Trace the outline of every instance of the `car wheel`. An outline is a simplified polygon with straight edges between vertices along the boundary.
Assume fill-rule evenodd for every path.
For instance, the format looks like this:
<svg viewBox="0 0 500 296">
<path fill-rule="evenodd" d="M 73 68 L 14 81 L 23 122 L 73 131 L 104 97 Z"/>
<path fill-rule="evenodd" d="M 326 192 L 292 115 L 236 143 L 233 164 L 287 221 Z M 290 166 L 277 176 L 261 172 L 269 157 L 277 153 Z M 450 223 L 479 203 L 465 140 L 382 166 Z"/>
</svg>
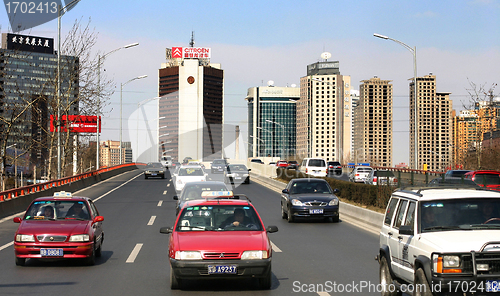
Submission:
<svg viewBox="0 0 500 296">
<path fill-rule="evenodd" d="M 382 256 L 381 260 L 380 261 L 379 271 L 380 283 L 383 290 L 382 292 L 382 296 L 398 296 L 402 294 L 396 291 L 392 291 L 393 289 L 395 290 L 396 288 L 393 283 L 393 279 L 390 272 L 387 260 L 385 256 Z"/>
<path fill-rule="evenodd" d="M 420 267 L 416 272 L 414 281 L 415 287 L 419 287 L 418 289 L 416 288 L 413 295 L 418 296 L 431 296 L 433 295 L 431 289 L 423 271 Z"/>
<path fill-rule="evenodd" d="M 281 205 L 282 219 L 287 219 L 287 212 L 284 210 L 283 205 Z"/>
<path fill-rule="evenodd" d="M 26 258 L 23 258 L 15 257 L 15 264 L 18 266 L 24 266 L 26 261 Z"/>
<path fill-rule="evenodd" d="M 165 179 L 165 175 L 161 175 L 163 176 L 160 178 Z"/>
<path fill-rule="evenodd" d="M 171 266 L 170 268 L 170 288 L 173 290 L 180 289 L 182 283 L 181 279 L 178 279 L 175 275 L 173 270 Z"/>
<path fill-rule="evenodd" d="M 146 176 L 143 177 L 146 179 L 148 179 L 148 177 Z"/>
<path fill-rule="evenodd" d="M 288 209 L 287 215 L 287 219 L 289 223 L 290 223 L 294 222 L 294 218 L 290 209 Z"/>
<path fill-rule="evenodd" d="M 247 178 L 245 182 L 246 184 L 250 184 L 250 178 Z"/>
<path fill-rule="evenodd" d="M 335 223 L 339 222 L 339 215 L 332 217 L 332 222 L 336 222 Z"/>
<path fill-rule="evenodd" d="M 86 265 L 91 266 L 95 265 L 95 262 L 96 252 L 93 244 L 92 248 L 92 252 L 90 256 L 86 259 Z"/>
<path fill-rule="evenodd" d="M 268 290 L 271 289 L 272 283 L 272 278 L 271 265 L 270 265 L 268 270 L 264 276 L 265 277 L 259 278 L 259 282 L 260 288 L 264 290 Z"/>
<path fill-rule="evenodd" d="M 101 243 L 99 246 L 100 247 L 96 250 L 95 255 L 97 257 L 101 257 L 102 255 L 102 247 L 104 236 L 104 234 L 102 234 Z"/>
</svg>

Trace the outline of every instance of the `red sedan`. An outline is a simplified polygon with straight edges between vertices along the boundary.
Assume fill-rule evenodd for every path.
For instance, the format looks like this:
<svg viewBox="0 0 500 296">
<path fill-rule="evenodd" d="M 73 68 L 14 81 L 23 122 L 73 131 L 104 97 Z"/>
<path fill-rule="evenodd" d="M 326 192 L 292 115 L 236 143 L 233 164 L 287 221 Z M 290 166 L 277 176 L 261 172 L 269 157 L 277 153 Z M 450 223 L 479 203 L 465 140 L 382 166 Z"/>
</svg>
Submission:
<svg viewBox="0 0 500 296">
<path fill-rule="evenodd" d="M 276 164 L 277 167 L 285 167 L 285 169 L 288 165 L 288 162 L 284 160 L 279 160 Z"/>
<path fill-rule="evenodd" d="M 88 197 L 74 197 L 68 192 L 56 192 L 54 196 L 37 198 L 29 206 L 23 218 L 17 217 L 13 221 L 20 224 L 15 234 L 14 247 L 16 265 L 24 265 L 26 260 L 30 258 L 45 259 L 55 259 L 66 258 L 70 259 L 81 258 L 89 265 L 95 265 L 95 257 L 101 256 L 101 250 L 104 236 L 102 224 L 104 218 L 100 216 L 93 202 Z"/>
<path fill-rule="evenodd" d="M 490 189 L 500 191 L 500 171 L 490 170 L 479 170 L 477 171 L 473 171 L 465 173 L 464 176 L 465 179 L 468 179 L 473 181 L 480 186 L 489 188 Z"/>
<path fill-rule="evenodd" d="M 265 228 L 260 217 L 254 207 L 249 201 L 241 200 L 214 199 L 203 201 L 198 200 L 186 203 L 178 216 L 173 228 L 167 227 L 161 228 L 159 232 L 170 234 L 169 252 L 171 289 L 180 289 L 183 279 L 205 279 L 224 278 L 228 279 L 251 278 L 258 278 L 261 289 L 271 289 L 271 266 L 272 246 L 267 234 L 278 231 L 276 225 Z"/>
</svg>

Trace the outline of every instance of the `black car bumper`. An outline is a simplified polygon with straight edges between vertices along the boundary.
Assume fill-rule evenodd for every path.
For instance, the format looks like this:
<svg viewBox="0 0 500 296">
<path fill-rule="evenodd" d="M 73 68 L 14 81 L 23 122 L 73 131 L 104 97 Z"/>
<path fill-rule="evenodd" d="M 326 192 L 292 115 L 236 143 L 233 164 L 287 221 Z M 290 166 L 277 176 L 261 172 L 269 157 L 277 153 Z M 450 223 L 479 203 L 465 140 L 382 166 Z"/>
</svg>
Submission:
<svg viewBox="0 0 500 296">
<path fill-rule="evenodd" d="M 335 206 L 292 206 L 290 209 L 291 214 L 295 217 L 300 218 L 300 217 L 309 218 L 316 218 L 339 217 L 339 205 Z M 319 211 L 322 210 L 322 214 L 321 211 Z"/>
<path fill-rule="evenodd" d="M 271 269 L 271 258 L 258 260 L 192 260 L 194 261 L 186 260 L 178 260 L 170 258 L 170 263 L 176 277 L 182 279 L 196 279 L 219 278 L 265 277 Z M 236 274 L 209 274 L 208 269 L 209 265 L 213 266 L 218 265 L 236 265 Z"/>
<path fill-rule="evenodd" d="M 165 173 L 164 172 L 162 173 L 156 172 L 152 172 L 150 173 L 146 173 L 143 175 L 147 178 L 152 177 L 159 177 L 163 178 L 165 177 Z"/>
</svg>

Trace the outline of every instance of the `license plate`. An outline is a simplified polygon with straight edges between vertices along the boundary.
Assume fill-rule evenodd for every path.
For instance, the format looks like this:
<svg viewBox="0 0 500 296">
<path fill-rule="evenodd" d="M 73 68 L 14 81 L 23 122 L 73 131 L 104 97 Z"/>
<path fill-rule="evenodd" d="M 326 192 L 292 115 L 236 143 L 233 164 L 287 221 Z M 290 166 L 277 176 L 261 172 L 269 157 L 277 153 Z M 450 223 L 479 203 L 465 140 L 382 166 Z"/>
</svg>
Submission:
<svg viewBox="0 0 500 296">
<path fill-rule="evenodd" d="M 487 280 L 486 283 L 486 292 L 500 292 L 500 280 Z"/>
<path fill-rule="evenodd" d="M 40 249 L 40 255 L 43 256 L 55 256 L 59 257 L 63 256 L 63 249 Z"/>
<path fill-rule="evenodd" d="M 311 214 L 323 214 L 323 209 L 310 209 L 309 212 Z"/>
<path fill-rule="evenodd" d="M 235 179 L 241 179 L 241 177 L 235 177 Z"/>
<path fill-rule="evenodd" d="M 219 168 L 218 171 L 223 171 L 223 169 L 221 168 Z"/>
<path fill-rule="evenodd" d="M 237 273 L 237 269 L 236 265 L 209 265 L 208 268 L 208 273 L 211 274 L 235 274 Z"/>
<path fill-rule="evenodd" d="M 152 173 L 151 176 L 156 176 L 157 174 L 156 173 Z"/>
</svg>

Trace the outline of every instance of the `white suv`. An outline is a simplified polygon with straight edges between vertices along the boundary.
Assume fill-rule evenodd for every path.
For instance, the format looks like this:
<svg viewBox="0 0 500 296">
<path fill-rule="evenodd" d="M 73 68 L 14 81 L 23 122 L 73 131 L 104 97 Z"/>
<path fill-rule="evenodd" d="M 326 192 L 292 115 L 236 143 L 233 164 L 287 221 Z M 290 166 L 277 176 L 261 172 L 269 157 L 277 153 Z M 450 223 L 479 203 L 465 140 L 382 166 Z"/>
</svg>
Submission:
<svg viewBox="0 0 500 296">
<path fill-rule="evenodd" d="M 380 234 L 380 246 L 377 258 L 380 268 L 380 287 L 384 287 L 383 295 L 400 295 L 405 292 L 415 295 L 436 295 L 445 292 L 457 292 L 461 295 L 469 294 L 482 295 L 487 292 L 500 292 L 500 193 L 483 189 L 461 188 L 432 188 L 428 187 L 394 191 L 389 202 Z"/>
</svg>

